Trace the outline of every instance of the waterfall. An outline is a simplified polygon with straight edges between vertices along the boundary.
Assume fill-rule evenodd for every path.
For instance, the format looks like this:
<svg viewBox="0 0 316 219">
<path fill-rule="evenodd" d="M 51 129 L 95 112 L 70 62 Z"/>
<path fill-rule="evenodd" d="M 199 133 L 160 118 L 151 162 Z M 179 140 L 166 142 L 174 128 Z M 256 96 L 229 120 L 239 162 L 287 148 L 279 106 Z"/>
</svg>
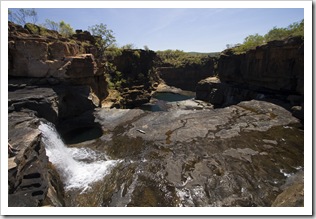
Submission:
<svg viewBox="0 0 316 219">
<path fill-rule="evenodd" d="M 54 165 L 61 176 L 65 187 L 65 191 L 72 189 L 82 189 L 83 192 L 90 188 L 90 185 L 94 182 L 102 180 L 105 175 L 109 174 L 113 167 L 120 161 L 116 160 L 107 160 L 105 154 L 97 153 L 91 149 L 85 148 L 68 148 L 64 143 L 53 125 L 49 123 L 45 123 L 41 122 L 39 129 L 42 133 L 42 140 L 45 145 L 47 155 L 49 159 Z"/>
</svg>

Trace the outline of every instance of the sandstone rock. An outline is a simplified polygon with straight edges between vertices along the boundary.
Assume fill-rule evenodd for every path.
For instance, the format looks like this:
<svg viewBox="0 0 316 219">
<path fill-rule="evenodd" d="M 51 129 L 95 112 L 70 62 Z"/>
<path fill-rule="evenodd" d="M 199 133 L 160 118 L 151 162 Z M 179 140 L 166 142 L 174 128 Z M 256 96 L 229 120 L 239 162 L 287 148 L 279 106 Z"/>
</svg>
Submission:
<svg viewBox="0 0 316 219">
<path fill-rule="evenodd" d="M 145 103 L 150 101 L 151 93 L 154 89 L 153 84 L 156 83 L 157 77 L 156 73 L 154 69 L 154 62 L 156 58 L 156 53 L 150 50 L 146 51 L 141 49 L 133 50 L 126 49 L 122 51 L 120 55 L 115 56 L 110 65 L 107 66 L 107 71 L 111 77 L 116 83 L 120 84 L 117 89 L 120 93 L 120 99 L 115 101 L 120 103 L 112 105 L 120 105 L 117 107 L 124 108 L 133 108 L 138 107 Z"/>
<path fill-rule="evenodd" d="M 49 59 L 54 60 L 62 59 L 68 56 L 74 56 L 78 54 L 79 52 L 79 46 L 76 44 L 72 43 L 68 43 L 59 41 L 55 41 L 55 42 L 50 43 L 48 48 L 49 50 Z"/>
<path fill-rule="evenodd" d="M 49 88 L 40 88 L 26 86 L 22 89 L 19 89 L 9 92 L 9 112 L 17 112 L 26 110 L 30 110 L 40 118 L 44 118 L 49 121 L 54 123 L 57 122 L 58 112 L 59 114 L 58 105 L 58 97 L 56 93 L 53 89 Z"/>
<path fill-rule="evenodd" d="M 81 54 L 81 55 L 69 58 L 68 58 L 71 62 L 71 63 L 68 67 L 66 73 L 67 76 L 71 78 L 82 78 L 93 77 L 95 74 L 97 70 L 97 67 L 92 54 Z"/>
<path fill-rule="evenodd" d="M 286 183 L 298 170 L 304 163 L 304 155 L 303 132 L 297 129 L 296 125 L 299 121 L 283 108 L 272 103 L 254 100 L 241 102 L 240 104 L 221 109 L 205 110 L 179 110 L 150 113 L 134 109 L 130 110 L 100 109 L 95 112 L 96 120 L 102 127 L 105 134 L 100 138 L 83 145 L 103 151 L 113 159 L 121 159 L 125 161 L 112 170 L 114 171 L 105 177 L 104 181 L 98 183 L 87 194 L 69 193 L 66 202 L 71 206 L 214 206 L 271 206 L 277 196 L 292 184 Z"/>
<path fill-rule="evenodd" d="M 159 76 L 168 86 L 172 86 L 186 90 L 195 91 L 196 86 L 199 81 L 208 77 L 212 76 L 214 73 L 214 63 L 212 59 L 209 59 L 208 61 L 200 65 L 196 65 L 190 66 L 190 65 L 183 67 L 159 67 L 157 71 Z"/>
<path fill-rule="evenodd" d="M 62 206 L 63 200 L 59 198 L 61 197 L 63 192 L 55 183 L 51 184 L 52 176 L 49 172 L 49 163 L 48 158 L 46 155 L 45 148 L 41 141 L 41 135 L 37 128 L 38 124 L 38 120 L 32 113 L 20 112 L 9 113 L 9 128 L 8 132 L 10 141 L 13 148 L 19 149 L 17 155 L 13 158 L 16 165 L 12 166 L 9 170 L 9 189 L 8 187 L 9 195 L 9 207 L 32 207 L 41 206 L 44 200 L 48 200 L 47 195 L 48 190 L 54 190 L 56 191 L 55 195 L 50 195 L 51 198 L 55 199 L 55 206 Z M 59 180 L 56 184 L 62 184 Z"/>
<path fill-rule="evenodd" d="M 225 83 L 221 83 L 219 79 L 211 77 L 201 81 L 197 84 L 196 91 L 196 99 L 205 101 L 210 103 L 216 107 L 222 107 L 231 105 L 239 103 L 241 101 L 249 100 L 253 99 L 260 98 L 261 94 L 256 91 L 254 91 L 237 86 L 235 86 Z"/>
<path fill-rule="evenodd" d="M 277 196 L 276 200 L 273 202 L 272 207 L 304 207 L 304 184 L 302 183 L 296 183 L 284 190 L 281 194 Z"/>
<path fill-rule="evenodd" d="M 221 82 L 211 79 L 203 80 L 198 83 L 196 90 L 196 98 L 202 100 L 212 103 L 216 107 L 222 107 L 237 103 L 245 100 L 269 98 L 285 101 L 292 105 L 303 105 L 304 97 L 303 99 L 304 64 L 304 41 L 299 37 L 294 37 L 283 41 L 273 41 L 261 46 L 256 47 L 256 49 L 250 50 L 243 54 L 234 54 L 229 50 L 225 50 L 221 55 L 218 61 L 218 76 Z M 295 112 L 294 115 L 303 120 L 304 116 L 300 113 Z"/>
<path fill-rule="evenodd" d="M 298 92 L 302 94 L 297 88 L 298 80 L 303 74 L 303 61 L 304 57 L 302 44 L 304 44 L 303 40 L 299 37 L 283 41 L 278 41 L 268 42 L 266 45 L 258 47 L 254 50 L 250 50 L 246 54 L 238 55 L 222 55 L 219 60 L 218 67 L 219 76 L 222 82 L 242 83 L 250 87 L 255 87 L 263 89 L 263 88 L 281 92 Z M 300 89 L 303 87 L 300 81 Z"/>
</svg>

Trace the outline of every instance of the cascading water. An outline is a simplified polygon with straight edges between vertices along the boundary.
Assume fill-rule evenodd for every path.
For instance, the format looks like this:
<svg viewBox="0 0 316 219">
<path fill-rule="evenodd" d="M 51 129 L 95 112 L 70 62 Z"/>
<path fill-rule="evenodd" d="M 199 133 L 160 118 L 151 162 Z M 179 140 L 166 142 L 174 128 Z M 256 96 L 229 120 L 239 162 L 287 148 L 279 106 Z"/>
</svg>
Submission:
<svg viewBox="0 0 316 219">
<path fill-rule="evenodd" d="M 47 155 L 49 159 L 55 166 L 62 178 L 65 186 L 65 190 L 76 189 L 82 189 L 82 192 L 90 188 L 90 185 L 94 182 L 101 180 L 105 175 L 109 174 L 113 167 L 120 161 L 116 160 L 107 160 L 105 154 L 99 154 L 92 150 L 87 148 L 67 148 L 56 130 L 52 124 L 48 123 L 46 124 L 41 122 L 39 129 L 42 133 L 42 138 L 46 149 Z"/>
</svg>

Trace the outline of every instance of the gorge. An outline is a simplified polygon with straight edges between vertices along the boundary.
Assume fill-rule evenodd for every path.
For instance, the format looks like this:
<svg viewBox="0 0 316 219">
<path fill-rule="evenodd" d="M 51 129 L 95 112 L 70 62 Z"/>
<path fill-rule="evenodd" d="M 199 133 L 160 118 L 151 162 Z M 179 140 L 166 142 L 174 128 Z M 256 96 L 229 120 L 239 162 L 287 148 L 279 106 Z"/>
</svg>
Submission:
<svg viewBox="0 0 316 219">
<path fill-rule="evenodd" d="M 98 55 L 94 37 L 88 31 L 79 31 L 70 38 L 63 38 L 56 32 L 35 33 L 31 30 L 9 22 L 8 143 L 11 148 L 9 152 L 8 189 L 10 207 L 36 207 L 40 206 L 71 207 L 88 207 L 201 206 L 215 207 L 258 206 L 264 207 L 279 206 L 304 206 L 304 40 L 296 37 L 280 41 L 273 41 L 242 54 L 234 54 L 229 49 L 222 52 L 218 58 L 210 57 L 201 65 L 173 66 L 162 66 L 155 51 L 135 49 L 127 49 L 105 61 Z"/>
</svg>

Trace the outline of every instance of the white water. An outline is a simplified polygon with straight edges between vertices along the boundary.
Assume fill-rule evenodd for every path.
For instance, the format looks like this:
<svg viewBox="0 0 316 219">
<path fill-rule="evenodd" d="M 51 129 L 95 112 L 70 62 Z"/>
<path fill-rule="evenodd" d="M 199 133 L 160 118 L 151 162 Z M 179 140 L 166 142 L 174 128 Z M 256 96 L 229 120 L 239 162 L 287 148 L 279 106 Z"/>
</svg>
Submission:
<svg viewBox="0 0 316 219">
<path fill-rule="evenodd" d="M 47 155 L 58 171 L 62 178 L 63 182 L 65 186 L 65 190 L 76 189 L 82 189 L 83 192 L 90 188 L 90 185 L 94 182 L 102 180 L 105 175 L 109 174 L 111 170 L 119 161 L 113 160 L 106 160 L 106 154 L 101 155 L 90 149 L 86 148 L 70 148 L 66 147 L 53 125 L 49 124 L 41 123 L 39 129 L 42 133 L 42 138 L 46 149 Z"/>
</svg>

